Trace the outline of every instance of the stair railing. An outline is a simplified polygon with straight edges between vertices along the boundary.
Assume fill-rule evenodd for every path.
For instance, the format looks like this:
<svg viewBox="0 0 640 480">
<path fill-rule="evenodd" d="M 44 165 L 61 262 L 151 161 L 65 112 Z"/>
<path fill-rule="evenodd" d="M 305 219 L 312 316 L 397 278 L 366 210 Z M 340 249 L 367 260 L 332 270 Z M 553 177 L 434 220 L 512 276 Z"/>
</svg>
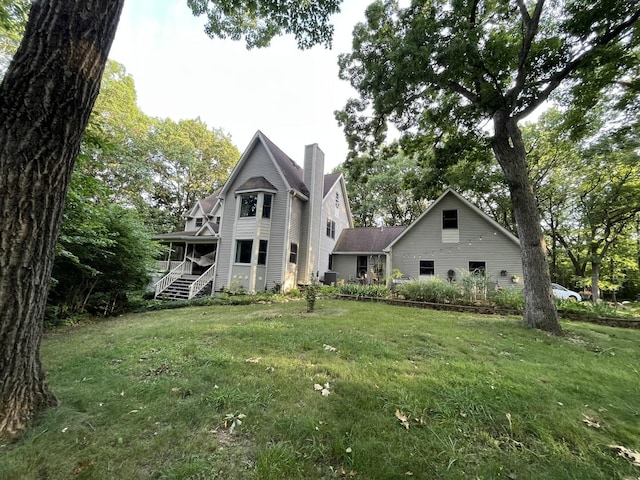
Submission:
<svg viewBox="0 0 640 480">
<path fill-rule="evenodd" d="M 158 281 L 155 285 L 155 293 L 154 298 L 157 298 L 159 294 L 165 290 L 174 282 L 187 272 L 187 268 L 188 262 L 186 261 L 181 262 L 166 275 Z"/>
<path fill-rule="evenodd" d="M 189 294 L 189 299 L 195 297 L 207 284 L 211 282 L 214 276 L 214 272 L 215 262 L 197 279 L 190 285 Z"/>
</svg>

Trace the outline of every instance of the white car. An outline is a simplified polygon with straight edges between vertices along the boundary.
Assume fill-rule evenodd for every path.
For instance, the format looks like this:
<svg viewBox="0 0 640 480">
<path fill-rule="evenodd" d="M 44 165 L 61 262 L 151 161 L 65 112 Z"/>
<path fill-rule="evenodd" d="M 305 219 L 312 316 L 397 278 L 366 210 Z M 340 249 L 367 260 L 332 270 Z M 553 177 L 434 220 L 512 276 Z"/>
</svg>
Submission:
<svg viewBox="0 0 640 480">
<path fill-rule="evenodd" d="M 581 301 L 581 295 L 574 291 L 568 289 L 556 283 L 552 283 L 553 294 L 558 298 L 573 301 Z"/>
</svg>

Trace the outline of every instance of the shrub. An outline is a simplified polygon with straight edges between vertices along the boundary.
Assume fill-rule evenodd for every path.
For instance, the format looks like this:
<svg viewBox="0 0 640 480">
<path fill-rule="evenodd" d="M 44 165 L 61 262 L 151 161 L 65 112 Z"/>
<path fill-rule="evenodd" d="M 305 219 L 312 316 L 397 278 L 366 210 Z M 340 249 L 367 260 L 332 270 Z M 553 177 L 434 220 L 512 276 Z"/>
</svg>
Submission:
<svg viewBox="0 0 640 480">
<path fill-rule="evenodd" d="M 337 287 L 339 294 L 361 297 L 387 298 L 390 294 L 390 290 L 384 285 L 343 284 Z"/>
<path fill-rule="evenodd" d="M 496 306 L 506 308 L 521 310 L 524 308 L 524 295 L 522 290 L 508 287 L 506 288 L 502 288 L 496 291 L 492 295 L 492 299 Z"/>
<path fill-rule="evenodd" d="M 466 272 L 464 272 L 459 282 L 465 302 L 474 303 L 480 301 L 486 301 L 487 299 L 489 288 L 489 280 L 487 276 Z"/>
<path fill-rule="evenodd" d="M 420 301 L 438 303 L 459 303 L 462 298 L 461 291 L 457 285 L 438 278 L 428 280 L 412 280 L 398 285 L 397 289 L 398 293 L 408 300 L 415 301 Z"/>
<path fill-rule="evenodd" d="M 313 312 L 315 307 L 315 303 L 320 289 L 319 283 L 312 273 L 310 277 L 310 282 L 305 288 L 305 297 L 307 305 L 307 312 Z"/>
</svg>

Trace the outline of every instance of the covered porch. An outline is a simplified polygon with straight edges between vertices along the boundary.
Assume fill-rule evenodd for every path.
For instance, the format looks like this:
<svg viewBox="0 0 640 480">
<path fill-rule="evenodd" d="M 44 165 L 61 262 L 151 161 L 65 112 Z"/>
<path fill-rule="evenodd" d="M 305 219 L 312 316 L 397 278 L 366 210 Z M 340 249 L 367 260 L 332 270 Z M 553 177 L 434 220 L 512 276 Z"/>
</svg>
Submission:
<svg viewBox="0 0 640 480">
<path fill-rule="evenodd" d="M 215 274 L 218 245 L 218 236 L 208 235 L 197 236 L 197 232 L 179 232 L 157 235 L 152 238 L 166 247 L 161 258 L 156 261 L 156 273 L 153 280 L 154 298 L 181 299 L 189 299 L 203 294 L 210 287 Z"/>
</svg>

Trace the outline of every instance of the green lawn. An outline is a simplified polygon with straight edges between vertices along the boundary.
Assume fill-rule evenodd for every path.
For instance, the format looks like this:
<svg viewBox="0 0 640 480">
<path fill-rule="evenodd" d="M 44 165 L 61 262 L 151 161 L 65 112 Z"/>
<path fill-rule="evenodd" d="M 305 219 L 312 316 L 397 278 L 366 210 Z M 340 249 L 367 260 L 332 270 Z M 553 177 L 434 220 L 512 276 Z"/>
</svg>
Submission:
<svg viewBox="0 0 640 480">
<path fill-rule="evenodd" d="M 188 479 L 309 479 L 332 478 L 383 479 L 638 479 L 640 470 L 608 447 L 613 444 L 640 451 L 640 331 L 564 322 L 566 337 L 558 338 L 522 327 L 521 318 L 459 314 L 347 301 L 318 300 L 314 313 L 307 314 L 305 301 L 276 304 L 198 307 L 133 315 L 49 333 L 43 343 L 43 357 L 53 389 L 61 401 L 61 406 L 44 414 L 23 439 L 0 447 L 0 479 Z"/>
</svg>

